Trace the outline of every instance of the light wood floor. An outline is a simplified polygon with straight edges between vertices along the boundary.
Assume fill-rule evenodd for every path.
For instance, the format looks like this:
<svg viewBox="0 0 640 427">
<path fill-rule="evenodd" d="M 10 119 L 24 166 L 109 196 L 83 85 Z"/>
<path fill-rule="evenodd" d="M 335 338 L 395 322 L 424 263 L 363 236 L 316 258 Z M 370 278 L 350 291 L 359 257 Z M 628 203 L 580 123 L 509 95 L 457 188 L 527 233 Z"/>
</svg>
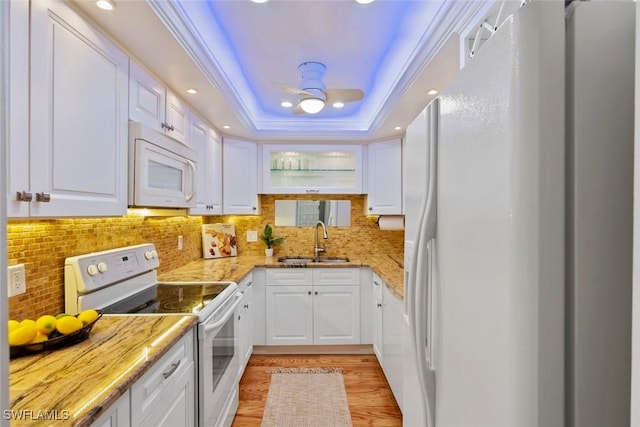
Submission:
<svg viewBox="0 0 640 427">
<path fill-rule="evenodd" d="M 232 427 L 260 426 L 270 383 L 270 374 L 265 370 L 276 367 L 298 368 L 305 367 L 338 367 L 343 368 L 343 375 L 353 426 L 358 427 L 370 426 L 381 427 L 402 426 L 402 416 L 375 355 L 252 355 L 240 383 L 240 399 L 239 408 L 233 423 Z"/>
</svg>

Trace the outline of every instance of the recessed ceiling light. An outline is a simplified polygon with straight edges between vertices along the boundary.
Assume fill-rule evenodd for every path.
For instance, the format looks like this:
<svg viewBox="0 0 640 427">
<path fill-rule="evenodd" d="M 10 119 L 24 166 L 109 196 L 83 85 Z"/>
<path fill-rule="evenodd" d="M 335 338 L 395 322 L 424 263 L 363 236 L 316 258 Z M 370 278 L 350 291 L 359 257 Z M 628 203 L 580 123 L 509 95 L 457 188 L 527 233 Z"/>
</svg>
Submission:
<svg viewBox="0 0 640 427">
<path fill-rule="evenodd" d="M 257 3 L 265 3 L 269 0 L 251 0 L 252 2 Z"/>
<path fill-rule="evenodd" d="M 188 88 L 186 92 L 190 94 L 197 94 L 197 90 L 194 88 Z"/>
<path fill-rule="evenodd" d="M 344 103 L 342 102 L 335 102 L 331 105 L 335 108 L 340 109 L 338 108 L 342 108 L 344 107 Z"/>
<path fill-rule="evenodd" d="M 400 126 L 396 126 L 395 125 L 394 130 L 400 130 L 403 128 Z"/>
<path fill-rule="evenodd" d="M 280 105 L 285 108 L 289 108 L 293 106 L 293 103 L 289 101 L 282 101 Z"/>
<path fill-rule="evenodd" d="M 115 3 L 111 0 L 97 0 L 96 2 L 96 6 L 101 9 L 106 10 L 113 10 L 115 7 Z"/>
<path fill-rule="evenodd" d="M 356 0 L 357 3 L 362 4 L 368 4 L 373 2 L 375 0 Z"/>
<path fill-rule="evenodd" d="M 428 91 L 427 94 L 430 95 L 434 95 L 438 93 L 438 91 L 434 89 L 432 89 Z"/>
<path fill-rule="evenodd" d="M 222 127 L 225 129 L 229 129 L 232 127 L 229 125 L 223 125 Z"/>
</svg>

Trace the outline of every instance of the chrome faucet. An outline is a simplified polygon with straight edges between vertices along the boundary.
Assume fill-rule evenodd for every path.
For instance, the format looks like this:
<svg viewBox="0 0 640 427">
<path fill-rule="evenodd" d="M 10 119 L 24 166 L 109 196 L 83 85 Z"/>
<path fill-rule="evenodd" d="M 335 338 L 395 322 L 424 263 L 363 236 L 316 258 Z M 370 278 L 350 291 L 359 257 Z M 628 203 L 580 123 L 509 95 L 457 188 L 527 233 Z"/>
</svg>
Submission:
<svg viewBox="0 0 640 427">
<path fill-rule="evenodd" d="M 320 220 L 318 220 L 316 224 L 315 242 L 314 251 L 314 256 L 317 260 L 318 257 L 320 252 L 324 252 L 327 250 L 324 248 L 320 248 L 318 245 L 318 226 L 322 226 L 323 232 L 323 237 L 325 240 L 328 239 L 328 235 L 325 224 Z"/>
</svg>

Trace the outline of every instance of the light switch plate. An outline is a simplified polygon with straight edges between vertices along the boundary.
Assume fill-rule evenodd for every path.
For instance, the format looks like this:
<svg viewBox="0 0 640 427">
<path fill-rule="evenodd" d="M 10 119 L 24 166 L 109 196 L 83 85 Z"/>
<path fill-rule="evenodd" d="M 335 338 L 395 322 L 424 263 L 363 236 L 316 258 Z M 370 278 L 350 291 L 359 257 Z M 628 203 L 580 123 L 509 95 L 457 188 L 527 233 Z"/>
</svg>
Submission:
<svg viewBox="0 0 640 427">
<path fill-rule="evenodd" d="M 253 230 L 249 230 L 246 234 L 247 242 L 257 242 L 258 238 L 258 234 L 257 231 Z"/>
</svg>

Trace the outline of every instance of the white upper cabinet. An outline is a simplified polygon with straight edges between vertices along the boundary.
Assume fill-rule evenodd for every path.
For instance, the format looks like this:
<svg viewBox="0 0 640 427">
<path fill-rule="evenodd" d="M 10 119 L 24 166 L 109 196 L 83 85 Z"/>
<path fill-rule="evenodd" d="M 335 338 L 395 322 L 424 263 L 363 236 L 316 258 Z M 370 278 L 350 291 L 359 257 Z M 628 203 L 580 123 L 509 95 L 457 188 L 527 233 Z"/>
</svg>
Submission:
<svg viewBox="0 0 640 427">
<path fill-rule="evenodd" d="M 362 145 L 295 145 L 265 144 L 262 148 L 262 194 L 362 194 L 363 175 Z"/>
<path fill-rule="evenodd" d="M 131 61 L 129 73 L 129 118 L 133 121 L 141 122 L 185 144 L 189 146 L 190 118 L 190 109 L 183 101 L 170 91 L 158 80 L 136 63 Z"/>
<path fill-rule="evenodd" d="M 190 142 L 191 148 L 197 153 L 197 206 L 190 209 L 190 214 L 195 215 L 218 215 L 222 214 L 222 138 L 203 120 L 192 112 L 190 120 Z"/>
<path fill-rule="evenodd" d="M 257 186 L 257 147 L 255 143 L 237 140 L 230 138 L 223 139 L 223 214 L 259 214 L 259 208 Z"/>
<path fill-rule="evenodd" d="M 7 3 L 9 10 L 9 29 L 10 33 L 9 62 L 9 143 L 7 147 L 7 162 L 5 166 L 9 169 L 7 189 L 7 212 L 9 217 L 25 217 L 29 216 L 30 203 L 19 201 L 17 193 L 30 192 L 29 161 L 29 1 L 13 1 Z"/>
<path fill-rule="evenodd" d="M 367 146 L 368 153 L 367 160 L 367 183 L 368 189 L 367 193 L 366 214 L 378 215 L 399 214 L 403 214 L 402 205 L 402 148 L 400 139 L 388 141 L 372 143 Z"/>
<path fill-rule="evenodd" d="M 128 57 L 118 49 L 65 3 L 51 0 L 31 1 L 30 136 L 28 147 L 28 160 L 10 164 L 10 193 L 14 198 L 9 207 L 10 214 L 25 215 L 25 208 L 16 208 L 16 204 L 28 204 L 28 215 L 49 217 L 66 216 L 109 216 L 125 214 L 127 205 L 127 137 Z M 23 135 L 10 141 L 10 152 L 25 141 Z M 30 202 L 16 202 L 17 194 L 23 194 L 26 199 L 32 197 Z M 19 77 L 17 90 L 24 91 L 24 81 Z M 20 116 L 22 109 L 11 113 Z M 26 98 L 27 93 L 15 94 Z M 20 170 L 29 169 L 27 174 Z"/>
</svg>

